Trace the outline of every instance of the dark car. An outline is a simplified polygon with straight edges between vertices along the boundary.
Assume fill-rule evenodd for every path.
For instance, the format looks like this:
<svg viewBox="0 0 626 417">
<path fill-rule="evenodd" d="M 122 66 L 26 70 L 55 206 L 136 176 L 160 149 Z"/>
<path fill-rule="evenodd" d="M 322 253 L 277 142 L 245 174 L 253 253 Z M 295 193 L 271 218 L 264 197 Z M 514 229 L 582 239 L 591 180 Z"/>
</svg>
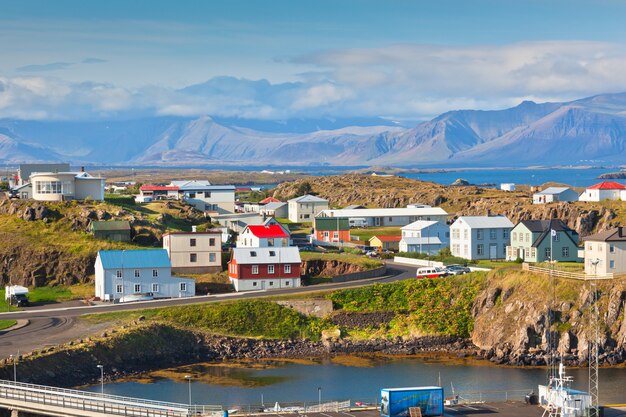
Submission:
<svg viewBox="0 0 626 417">
<path fill-rule="evenodd" d="M 449 265 L 445 267 L 446 272 L 450 275 L 460 275 L 471 272 L 470 268 L 457 264 L 452 264 L 454 265 Z"/>
<path fill-rule="evenodd" d="M 17 294 L 12 296 L 11 297 L 10 304 L 19 307 L 26 307 L 30 306 L 30 303 L 26 295 L 22 294 Z"/>
</svg>

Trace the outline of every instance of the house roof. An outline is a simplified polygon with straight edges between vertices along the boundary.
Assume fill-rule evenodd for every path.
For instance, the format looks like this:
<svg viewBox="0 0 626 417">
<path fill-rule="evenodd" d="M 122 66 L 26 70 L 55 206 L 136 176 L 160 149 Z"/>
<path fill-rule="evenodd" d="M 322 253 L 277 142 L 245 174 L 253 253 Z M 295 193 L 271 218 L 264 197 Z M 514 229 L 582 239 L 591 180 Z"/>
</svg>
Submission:
<svg viewBox="0 0 626 417">
<path fill-rule="evenodd" d="M 406 237 L 400 241 L 404 241 L 407 245 L 418 245 L 420 244 L 424 245 L 435 244 L 441 244 L 442 242 L 439 237 L 435 236 L 431 236 L 433 237 L 420 237 L 422 238 L 414 237 Z"/>
<path fill-rule="evenodd" d="M 401 236 L 397 235 L 377 235 L 379 236 L 374 236 L 368 240 L 371 242 L 371 241 L 376 238 L 382 242 L 399 242 L 402 238 Z"/>
<path fill-rule="evenodd" d="M 619 183 L 612 181 L 604 181 L 589 187 L 586 189 L 593 189 L 606 190 L 619 189 L 621 190 L 626 188 L 625 186 Z"/>
<path fill-rule="evenodd" d="M 605 231 L 589 236 L 585 237 L 584 241 L 603 241 L 607 242 L 616 241 L 626 241 L 626 227 L 620 227 L 616 227 L 609 230 Z"/>
<path fill-rule="evenodd" d="M 271 202 L 264 205 L 261 209 L 266 211 L 267 210 L 275 210 L 280 208 L 286 205 L 288 203 L 284 203 L 279 201 L 277 202 Z"/>
<path fill-rule="evenodd" d="M 458 223 L 467 225 L 471 228 L 513 228 L 514 226 L 512 222 L 508 218 L 504 216 L 461 216 L 455 221 L 453 225 L 455 225 Z"/>
<path fill-rule="evenodd" d="M 379 217 L 410 216 L 447 216 L 448 213 L 444 210 L 438 207 L 422 207 L 418 208 L 383 208 L 361 209 L 347 209 L 323 210 L 320 214 L 325 217 L 337 217 L 356 218 Z"/>
<path fill-rule="evenodd" d="M 316 217 L 314 221 L 315 229 L 324 231 L 325 230 L 331 231 L 342 230 L 350 230 L 349 219 L 345 218 L 332 218 Z M 339 222 L 339 224 L 336 223 Z"/>
<path fill-rule="evenodd" d="M 435 221 L 425 220 L 424 220 L 419 220 L 402 227 L 401 230 L 406 230 L 419 231 L 434 225 L 440 222 Z"/>
<path fill-rule="evenodd" d="M 260 201 L 259 204 L 280 203 L 281 203 L 281 201 L 275 198 L 270 196 Z"/>
<path fill-rule="evenodd" d="M 354 204 L 353 205 L 349 205 L 343 208 L 346 209 L 365 209 L 366 207 L 362 205 Z"/>
<path fill-rule="evenodd" d="M 171 264 L 170 260 L 165 249 L 148 249 L 146 250 L 102 250 L 98 251 L 98 256 L 102 263 L 104 269 L 149 268 L 170 268 Z"/>
<path fill-rule="evenodd" d="M 233 248 L 232 257 L 236 262 L 238 264 L 257 264 L 300 263 L 301 260 L 299 251 L 297 247 L 279 247 L 257 248 L 251 248 L 245 247 L 243 248 Z"/>
<path fill-rule="evenodd" d="M 235 185 L 203 185 L 195 182 L 187 184 L 179 186 L 179 191 L 211 191 L 226 190 L 230 190 L 235 191 Z"/>
<path fill-rule="evenodd" d="M 92 221 L 90 226 L 93 231 L 109 231 L 130 230 L 130 225 L 129 221 L 119 220 L 110 220 L 108 221 Z"/>
<path fill-rule="evenodd" d="M 143 184 L 140 188 L 141 191 L 178 191 L 179 188 L 176 186 L 164 186 L 148 184 Z"/>
<path fill-rule="evenodd" d="M 554 219 L 550 220 L 524 220 L 519 222 L 518 225 L 521 224 L 525 226 L 529 231 L 534 232 L 540 232 L 549 231 L 550 229 L 558 231 L 570 231 L 576 233 L 570 228 L 560 219 Z"/>
<path fill-rule="evenodd" d="M 539 192 L 535 194 L 544 195 L 549 195 L 560 194 L 568 190 L 572 189 L 568 187 L 549 187 L 544 190 L 540 192 Z"/>
<path fill-rule="evenodd" d="M 324 202 L 328 203 L 328 200 L 311 195 L 306 195 L 302 196 L 291 199 L 288 201 L 290 202 L 309 203 Z"/>
<path fill-rule="evenodd" d="M 174 180 L 176 181 L 171 181 L 170 185 L 173 186 L 179 187 L 187 185 L 188 185 L 208 186 L 212 184 L 207 180 Z"/>
<path fill-rule="evenodd" d="M 279 238 L 290 237 L 281 226 L 276 224 L 272 224 L 270 225 L 249 225 L 247 228 L 253 235 L 259 238 Z"/>
</svg>

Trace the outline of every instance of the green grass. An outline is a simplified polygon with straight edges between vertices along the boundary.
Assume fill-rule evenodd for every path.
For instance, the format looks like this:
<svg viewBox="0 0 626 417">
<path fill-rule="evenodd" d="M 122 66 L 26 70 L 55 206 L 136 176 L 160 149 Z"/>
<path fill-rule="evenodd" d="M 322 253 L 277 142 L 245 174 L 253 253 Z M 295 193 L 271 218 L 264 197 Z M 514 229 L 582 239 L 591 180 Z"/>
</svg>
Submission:
<svg viewBox="0 0 626 417">
<path fill-rule="evenodd" d="M 360 266 L 367 270 L 378 268 L 384 264 L 377 260 L 369 258 L 365 256 L 347 253 L 329 253 L 307 252 L 301 252 L 301 260 L 313 260 L 336 261 L 344 262 Z"/>
<path fill-rule="evenodd" d="M 3 330 L 11 327 L 15 325 L 18 322 L 15 320 L 0 320 L 0 330 Z"/>
</svg>

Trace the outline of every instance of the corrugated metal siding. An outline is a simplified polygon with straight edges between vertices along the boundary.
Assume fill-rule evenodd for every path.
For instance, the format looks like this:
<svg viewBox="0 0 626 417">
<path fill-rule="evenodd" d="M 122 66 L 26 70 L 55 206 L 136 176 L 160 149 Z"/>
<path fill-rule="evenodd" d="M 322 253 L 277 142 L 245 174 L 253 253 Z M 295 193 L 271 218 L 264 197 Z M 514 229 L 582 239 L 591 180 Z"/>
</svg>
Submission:
<svg viewBox="0 0 626 417">
<path fill-rule="evenodd" d="M 102 250 L 97 253 L 100 258 L 104 269 L 139 268 L 170 268 L 171 264 L 170 260 L 165 249 L 156 249 L 152 250 Z"/>
</svg>

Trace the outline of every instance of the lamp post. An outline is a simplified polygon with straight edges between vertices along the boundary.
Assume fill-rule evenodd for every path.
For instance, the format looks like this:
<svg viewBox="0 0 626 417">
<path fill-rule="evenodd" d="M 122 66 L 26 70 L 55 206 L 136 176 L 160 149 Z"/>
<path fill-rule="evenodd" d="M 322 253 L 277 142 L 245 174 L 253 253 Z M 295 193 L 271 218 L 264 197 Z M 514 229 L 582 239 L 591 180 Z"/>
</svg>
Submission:
<svg viewBox="0 0 626 417">
<path fill-rule="evenodd" d="M 99 367 L 101 375 L 100 381 L 101 379 L 101 393 L 103 396 L 104 392 L 104 376 L 103 365 L 99 364 L 97 366 L 98 369 Z"/>
<path fill-rule="evenodd" d="M 14 356 L 12 353 L 10 356 L 10 359 L 12 359 L 14 374 L 14 382 L 17 382 L 16 373 L 16 364 L 17 356 Z"/>
<path fill-rule="evenodd" d="M 320 410 L 317 411 L 321 411 L 321 394 L 322 388 L 318 386 L 317 391 L 318 389 L 318 406 Z"/>
<path fill-rule="evenodd" d="M 191 384 L 192 376 L 190 375 L 185 375 L 185 377 L 184 378 L 188 380 L 188 389 L 189 403 L 190 411 L 191 413 L 192 397 L 191 388 Z"/>
</svg>

